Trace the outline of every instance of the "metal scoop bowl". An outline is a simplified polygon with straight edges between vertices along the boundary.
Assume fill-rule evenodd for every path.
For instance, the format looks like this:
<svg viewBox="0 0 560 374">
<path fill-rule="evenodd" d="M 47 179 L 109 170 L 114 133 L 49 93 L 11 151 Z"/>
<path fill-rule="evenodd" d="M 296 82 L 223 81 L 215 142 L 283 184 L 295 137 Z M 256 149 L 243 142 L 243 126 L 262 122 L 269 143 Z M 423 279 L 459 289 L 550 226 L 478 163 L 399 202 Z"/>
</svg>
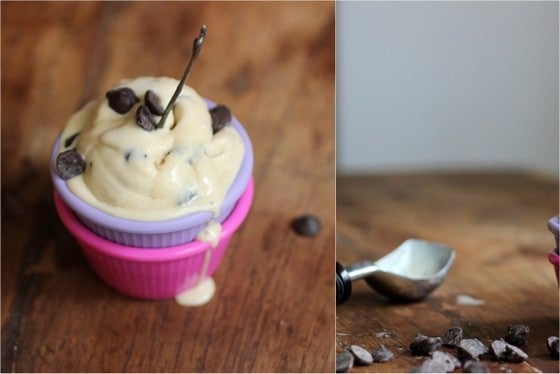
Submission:
<svg viewBox="0 0 560 374">
<path fill-rule="evenodd" d="M 375 262 L 365 261 L 350 265 L 345 267 L 337 263 L 336 285 L 337 291 L 337 304 L 345 302 L 352 292 L 352 282 L 359 279 L 365 279 L 369 286 L 381 294 L 394 301 L 417 301 L 423 299 L 443 282 L 455 259 L 455 251 L 446 245 L 417 239 L 408 239 L 390 253 Z"/>
</svg>

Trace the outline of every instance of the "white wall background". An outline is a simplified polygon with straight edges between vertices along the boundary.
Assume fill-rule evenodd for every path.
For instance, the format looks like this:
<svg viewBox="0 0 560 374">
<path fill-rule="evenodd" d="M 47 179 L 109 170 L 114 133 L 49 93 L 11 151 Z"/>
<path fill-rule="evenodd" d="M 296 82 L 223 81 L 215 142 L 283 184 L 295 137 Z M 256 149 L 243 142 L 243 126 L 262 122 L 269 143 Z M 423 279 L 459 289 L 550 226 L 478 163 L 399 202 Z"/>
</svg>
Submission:
<svg viewBox="0 0 560 374">
<path fill-rule="evenodd" d="M 392 171 L 427 169 L 521 168 L 558 177 L 559 159 L 559 13 L 558 2 L 454 2 L 356 2 L 342 1 L 337 3 L 337 73 L 337 173 Z"/>
</svg>

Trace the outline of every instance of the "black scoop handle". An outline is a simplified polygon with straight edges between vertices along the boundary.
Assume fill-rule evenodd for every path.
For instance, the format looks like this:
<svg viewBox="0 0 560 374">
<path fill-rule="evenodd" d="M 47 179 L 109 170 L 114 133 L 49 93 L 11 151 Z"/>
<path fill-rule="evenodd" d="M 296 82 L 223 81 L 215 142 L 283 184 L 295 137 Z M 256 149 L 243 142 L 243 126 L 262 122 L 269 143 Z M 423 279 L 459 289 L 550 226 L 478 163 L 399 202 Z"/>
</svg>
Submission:
<svg viewBox="0 0 560 374">
<path fill-rule="evenodd" d="M 352 282 L 349 277 L 347 270 L 341 264 L 337 262 L 336 265 L 336 304 L 340 304 L 345 302 L 349 297 L 352 291 Z"/>
</svg>

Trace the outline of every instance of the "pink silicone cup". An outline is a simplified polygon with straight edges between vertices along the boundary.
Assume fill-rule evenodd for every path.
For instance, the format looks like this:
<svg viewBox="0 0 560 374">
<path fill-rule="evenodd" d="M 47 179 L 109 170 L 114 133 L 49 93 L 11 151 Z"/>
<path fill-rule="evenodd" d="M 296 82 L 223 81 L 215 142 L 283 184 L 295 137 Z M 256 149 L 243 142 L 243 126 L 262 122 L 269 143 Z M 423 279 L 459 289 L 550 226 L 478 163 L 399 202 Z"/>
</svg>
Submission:
<svg viewBox="0 0 560 374">
<path fill-rule="evenodd" d="M 548 228 L 550 232 L 554 235 L 556 246 L 556 248 L 549 252 L 548 255 L 549 262 L 554 265 L 555 273 L 557 278 L 557 282 L 560 286 L 559 271 L 559 243 L 560 221 L 560 215 L 553 217 L 549 219 L 548 224 Z"/>
<path fill-rule="evenodd" d="M 164 299 L 171 298 L 197 284 L 199 280 L 214 273 L 221 262 L 225 252 L 233 235 L 244 221 L 252 205 L 254 186 L 252 177 L 245 190 L 227 219 L 223 222 L 220 238 L 218 244 L 215 248 L 211 248 L 210 244 L 196 240 L 188 243 L 161 249 L 144 249 L 125 246 L 107 240 L 94 233 L 84 226 L 55 191 L 55 205 L 62 222 L 79 243 L 90 265 L 100 278 L 113 288 L 126 295 L 143 299 Z"/>
<path fill-rule="evenodd" d="M 117 217 L 94 207 L 81 200 L 69 190 L 64 180 L 58 176 L 55 166 L 56 157 L 61 141 L 58 137 L 51 153 L 50 170 L 51 176 L 55 189 L 63 200 L 78 216 L 83 223 L 94 232 L 111 241 L 129 246 L 141 248 L 162 248 L 192 241 L 212 217 L 212 212 L 199 212 L 172 219 L 159 221 L 142 221 Z M 249 135 L 238 120 L 233 115 L 231 126 L 236 129 L 241 136 L 245 146 L 245 154 L 239 171 L 226 195 L 221 208 L 220 215 L 215 219 L 219 222 L 223 222 L 231 212 L 235 204 L 245 189 L 252 174 L 254 155 Z M 209 100 L 204 99 L 209 108 L 215 107 L 215 103 Z"/>
</svg>

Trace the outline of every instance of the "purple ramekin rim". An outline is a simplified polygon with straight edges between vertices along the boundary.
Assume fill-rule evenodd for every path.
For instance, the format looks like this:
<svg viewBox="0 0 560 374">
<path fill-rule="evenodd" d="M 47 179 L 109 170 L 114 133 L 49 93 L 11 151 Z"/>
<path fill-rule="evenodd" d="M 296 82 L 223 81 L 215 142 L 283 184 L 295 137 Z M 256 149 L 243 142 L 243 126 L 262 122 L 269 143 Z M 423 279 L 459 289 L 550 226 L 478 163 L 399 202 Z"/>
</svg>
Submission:
<svg viewBox="0 0 560 374">
<path fill-rule="evenodd" d="M 154 221 L 143 221 L 118 217 L 94 207 L 80 199 L 68 189 L 65 181 L 58 176 L 55 167 L 56 156 L 60 143 L 60 134 L 56 140 L 51 153 L 50 168 L 51 178 L 56 189 L 62 199 L 73 211 L 98 225 L 117 231 L 129 233 L 152 234 L 178 231 L 188 227 L 193 227 L 204 223 L 212 219 L 213 213 L 208 211 L 193 213 L 187 215 L 166 220 Z M 251 177 L 254 161 L 254 157 L 252 145 L 249 135 L 237 118 L 232 115 L 231 125 L 240 135 L 245 145 L 245 153 L 239 171 L 226 195 L 224 202 L 235 204 L 245 189 Z M 217 104 L 208 99 L 204 99 L 210 110 Z"/>
</svg>

